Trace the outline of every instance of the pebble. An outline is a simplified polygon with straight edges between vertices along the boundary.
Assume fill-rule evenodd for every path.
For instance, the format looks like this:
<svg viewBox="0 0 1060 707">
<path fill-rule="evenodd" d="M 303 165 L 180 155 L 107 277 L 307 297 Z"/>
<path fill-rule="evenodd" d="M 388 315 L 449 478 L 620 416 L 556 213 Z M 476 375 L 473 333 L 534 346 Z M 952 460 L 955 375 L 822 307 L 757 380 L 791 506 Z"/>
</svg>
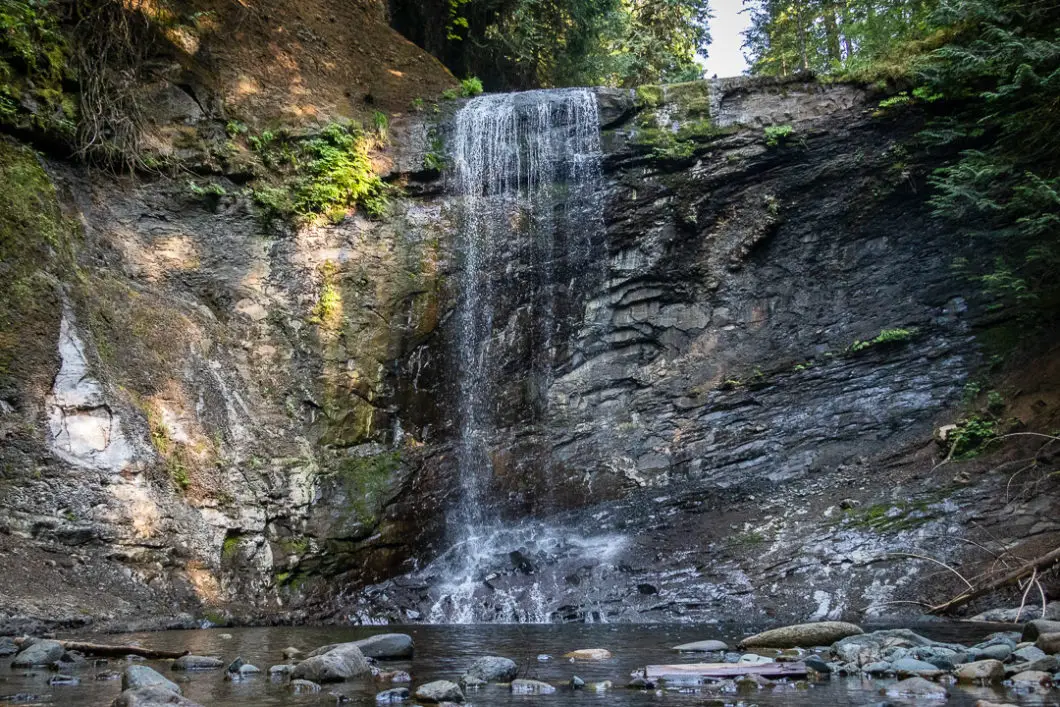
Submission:
<svg viewBox="0 0 1060 707">
<path fill-rule="evenodd" d="M 527 695 L 532 694 L 551 694 L 556 692 L 556 688 L 549 684 L 541 681 L 529 679 L 517 679 L 512 681 L 510 689 L 513 694 Z"/>
<path fill-rule="evenodd" d="M 980 684 L 994 683 L 1001 682 L 1005 677 L 1005 667 L 999 660 L 990 659 L 966 664 L 957 669 L 956 676 L 959 681 Z"/>
<path fill-rule="evenodd" d="M 580 660 L 593 661 L 606 660 L 612 658 L 612 653 L 605 649 L 597 648 L 591 649 L 580 649 L 566 653 L 563 657 L 573 660 Z"/>
<path fill-rule="evenodd" d="M 901 681 L 885 689 L 884 693 L 888 696 L 895 697 L 919 697 L 944 700 L 948 695 L 947 690 L 942 686 L 920 677 L 913 677 Z"/>
<path fill-rule="evenodd" d="M 406 688 L 394 688 L 377 694 L 375 700 L 377 703 L 386 704 L 402 702 L 410 698 L 410 691 Z"/>
<path fill-rule="evenodd" d="M 322 690 L 319 684 L 306 680 L 297 679 L 290 682 L 289 689 L 296 694 L 318 693 Z"/>
</svg>

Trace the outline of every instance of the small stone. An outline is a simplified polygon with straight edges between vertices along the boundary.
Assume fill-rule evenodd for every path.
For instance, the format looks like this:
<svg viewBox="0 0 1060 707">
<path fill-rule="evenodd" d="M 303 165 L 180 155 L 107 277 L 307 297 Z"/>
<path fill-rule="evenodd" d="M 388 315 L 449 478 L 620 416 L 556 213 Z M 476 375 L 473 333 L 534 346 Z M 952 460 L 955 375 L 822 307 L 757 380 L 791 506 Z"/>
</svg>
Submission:
<svg viewBox="0 0 1060 707">
<path fill-rule="evenodd" d="M 515 678 L 518 672 L 518 668 L 515 662 L 508 658 L 492 656 L 477 659 L 467 670 L 461 679 L 461 683 L 466 684 L 477 680 L 484 683 L 495 682 L 508 682 Z"/>
<path fill-rule="evenodd" d="M 402 702 L 409 699 L 410 695 L 410 691 L 406 688 L 394 688 L 377 694 L 375 698 L 376 703 L 387 704 Z"/>
<path fill-rule="evenodd" d="M 551 660 L 551 656 L 546 654 L 539 654 L 536 659 L 540 662 L 546 662 Z"/>
<path fill-rule="evenodd" d="M 1053 678 L 1051 674 L 1043 671 L 1025 671 L 1013 675 L 1010 679 L 1015 686 L 1026 686 L 1049 685 L 1053 684 Z"/>
<path fill-rule="evenodd" d="M 743 664 L 766 664 L 775 662 L 772 659 L 758 654 L 749 653 L 740 656 L 738 663 Z"/>
<path fill-rule="evenodd" d="M 528 679 L 516 679 L 511 682 L 511 690 L 512 694 L 528 695 L 531 694 L 551 694 L 556 692 L 556 688 L 549 684 L 541 681 Z"/>
<path fill-rule="evenodd" d="M 983 684 L 1001 682 L 1005 677 L 1005 669 L 1003 664 L 997 660 L 990 659 L 966 664 L 960 667 L 956 673 L 957 681 L 978 684 Z"/>
<path fill-rule="evenodd" d="M 641 677 L 635 677 L 628 683 L 627 687 L 631 689 L 648 690 L 654 690 L 656 686 L 654 681 Z"/>
<path fill-rule="evenodd" d="M 1040 634 L 1036 640 L 1035 646 L 1047 654 L 1056 654 L 1060 653 L 1060 632 L 1053 632 L 1049 633 Z"/>
<path fill-rule="evenodd" d="M 925 661 L 909 658 L 903 658 L 896 661 L 891 665 L 894 671 L 899 677 L 908 676 L 915 676 L 929 678 L 939 676 L 944 672 L 934 665 Z"/>
<path fill-rule="evenodd" d="M 270 679 L 277 681 L 280 681 L 287 678 L 293 671 L 295 667 L 293 664 L 282 664 L 271 666 L 268 671 Z"/>
<path fill-rule="evenodd" d="M 1047 654 L 1035 645 L 1030 645 L 1014 650 L 1011 656 L 1016 662 L 1034 662 L 1046 658 Z"/>
<path fill-rule="evenodd" d="M 60 659 L 66 651 L 59 642 L 52 640 L 37 640 L 23 648 L 15 657 L 11 664 L 11 668 L 23 668 L 48 666 Z"/>
<path fill-rule="evenodd" d="M 318 683 L 339 682 L 369 674 L 371 669 L 365 657 L 354 643 L 332 645 L 327 652 L 311 656 L 297 664 L 292 673 L 292 678 L 307 680 Z"/>
<path fill-rule="evenodd" d="M 110 681 L 117 680 L 121 678 L 121 674 L 115 671 L 106 671 L 98 673 L 94 676 L 94 680 L 99 681 Z"/>
<path fill-rule="evenodd" d="M 300 679 L 293 679 L 289 685 L 289 689 L 296 694 L 302 694 L 317 693 L 321 691 L 321 686 L 318 684 L 311 681 Z"/>
<path fill-rule="evenodd" d="M 901 681 L 883 691 L 887 696 L 896 697 L 918 697 L 943 700 L 947 698 L 948 694 L 947 690 L 942 686 L 920 677 L 913 677 Z"/>
<path fill-rule="evenodd" d="M 291 659 L 301 654 L 302 651 L 294 647 L 288 647 L 282 650 L 282 657 L 286 659 Z"/>
<path fill-rule="evenodd" d="M 584 680 L 579 677 L 575 675 L 571 679 L 569 683 L 570 688 L 573 690 L 582 689 L 585 685 Z"/>
<path fill-rule="evenodd" d="M 240 656 L 230 663 L 226 670 L 227 672 L 232 673 L 238 673 L 240 669 L 245 663 Z"/>
<path fill-rule="evenodd" d="M 563 657 L 573 660 L 598 661 L 610 659 L 613 655 L 610 651 L 600 648 L 595 648 L 591 649 L 580 649 L 566 653 Z"/>
<path fill-rule="evenodd" d="M 974 707 L 1016 707 L 1018 706 L 1008 703 L 997 703 L 984 700 L 978 700 L 974 705 Z"/>
<path fill-rule="evenodd" d="M 464 696 L 458 684 L 444 680 L 439 680 L 428 683 L 417 688 L 415 695 L 416 699 L 425 702 L 431 703 L 454 702 L 460 703 L 464 702 Z"/>
<path fill-rule="evenodd" d="M 179 694 L 182 692 L 179 686 L 151 668 L 139 665 L 134 665 L 126 668 L 122 675 L 122 691 L 159 687 Z"/>
<path fill-rule="evenodd" d="M 17 654 L 19 650 L 18 646 L 14 643 L 13 639 L 5 636 L 6 637 L 0 637 L 0 657 L 5 657 Z"/>
<path fill-rule="evenodd" d="M 204 671 L 224 668 L 224 662 L 218 658 L 202 656 L 186 655 L 175 660 L 171 667 L 175 671 Z"/>
<path fill-rule="evenodd" d="M 1020 672 L 1029 671 L 1054 672 L 1060 663 L 1055 656 L 1046 656 L 1037 660 L 1006 665 L 1006 674 L 1010 676 Z"/>
<path fill-rule="evenodd" d="M 202 706 L 172 691 L 160 686 L 147 686 L 123 691 L 110 707 L 202 707 Z"/>
<path fill-rule="evenodd" d="M 598 693 L 605 692 L 609 690 L 613 687 L 613 683 L 609 680 L 605 680 L 599 682 L 591 683 L 587 688 L 588 690 L 593 691 Z"/>
<path fill-rule="evenodd" d="M 395 671 L 390 671 L 382 672 L 376 675 L 376 680 L 380 682 L 399 683 L 411 683 L 412 681 L 411 675 L 405 671 L 397 670 Z"/>
<path fill-rule="evenodd" d="M 704 640 L 675 646 L 673 650 L 684 652 L 721 652 L 729 650 L 729 646 L 725 642 L 717 640 Z"/>
<path fill-rule="evenodd" d="M 813 655 L 806 658 L 804 662 L 807 668 L 821 674 L 829 674 L 833 671 L 829 664 L 820 657 L 816 655 Z"/>
<path fill-rule="evenodd" d="M 895 672 L 892 664 L 886 661 L 878 661 L 867 664 L 861 668 L 862 672 L 871 675 L 881 675 Z"/>
<path fill-rule="evenodd" d="M 80 679 L 74 676 L 62 674 L 58 674 L 49 678 L 48 683 L 51 686 L 71 686 L 80 684 Z"/>
<path fill-rule="evenodd" d="M 750 674 L 739 677 L 736 681 L 737 687 L 745 690 L 750 689 L 757 690 L 774 685 L 774 681 L 756 674 Z"/>
</svg>

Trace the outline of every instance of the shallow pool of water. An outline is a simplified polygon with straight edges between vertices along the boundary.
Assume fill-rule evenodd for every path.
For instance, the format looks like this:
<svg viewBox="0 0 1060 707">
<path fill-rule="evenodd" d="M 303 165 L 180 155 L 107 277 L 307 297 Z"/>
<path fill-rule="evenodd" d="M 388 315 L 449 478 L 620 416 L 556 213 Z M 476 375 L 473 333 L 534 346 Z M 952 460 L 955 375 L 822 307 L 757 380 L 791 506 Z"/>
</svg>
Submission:
<svg viewBox="0 0 1060 707">
<path fill-rule="evenodd" d="M 626 689 L 632 671 L 650 664 L 697 662 L 697 656 L 672 652 L 671 646 L 695 640 L 720 638 L 735 642 L 744 632 L 715 626 L 639 625 L 511 625 L 372 627 L 284 627 L 162 632 L 93 637 L 100 642 L 143 645 L 155 649 L 187 650 L 196 655 L 215 655 L 229 661 L 238 656 L 264 670 L 283 661 L 281 651 L 290 645 L 306 652 L 324 644 L 360 639 L 377 633 L 406 632 L 416 640 L 416 654 L 413 660 L 384 662 L 385 669 L 407 670 L 413 677 L 411 688 L 434 679 L 456 680 L 474 659 L 486 655 L 508 656 L 519 664 L 521 675 L 563 685 L 554 695 L 514 696 L 499 685 L 468 693 L 468 704 L 478 707 L 583 705 L 629 707 L 644 705 L 753 705 L 856 706 L 903 703 L 881 695 L 880 690 L 896 681 L 840 677 L 799 690 L 789 684 L 750 693 L 722 694 L 706 689 L 643 692 Z M 284 684 L 270 682 L 266 673 L 241 683 L 226 682 L 222 671 L 188 674 L 171 671 L 167 660 L 145 662 L 182 685 L 186 697 L 209 707 L 336 704 L 329 691 L 347 696 L 351 706 L 374 705 L 377 692 L 400 685 L 378 684 L 370 680 L 328 686 L 317 695 L 292 695 Z M 120 693 L 120 681 L 96 681 L 96 672 L 120 671 L 126 663 L 112 659 L 108 665 L 83 669 L 78 674 L 82 682 L 75 686 L 48 686 L 49 671 L 12 671 L 6 659 L 0 667 L 0 697 L 17 693 L 45 695 L 38 703 L 76 707 L 107 705 Z M 1060 690 L 1034 695 L 1017 695 L 1004 688 L 975 688 L 950 685 L 951 698 L 942 704 L 970 707 L 980 699 L 1024 705 L 1060 705 Z M 999 627 L 936 624 L 918 627 L 917 631 L 937 640 L 973 643 Z M 604 647 L 615 655 L 608 661 L 575 664 L 560 657 L 569 650 Z M 588 682 L 610 680 L 615 688 L 605 693 L 572 691 L 564 686 L 574 674 Z"/>
</svg>

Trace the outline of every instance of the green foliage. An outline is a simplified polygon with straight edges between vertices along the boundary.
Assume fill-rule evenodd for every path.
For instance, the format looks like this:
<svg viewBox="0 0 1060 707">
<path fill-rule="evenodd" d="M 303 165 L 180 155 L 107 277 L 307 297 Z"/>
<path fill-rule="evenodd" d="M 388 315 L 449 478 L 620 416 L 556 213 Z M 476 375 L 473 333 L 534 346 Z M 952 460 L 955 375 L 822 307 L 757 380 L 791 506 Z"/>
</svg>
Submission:
<svg viewBox="0 0 1060 707">
<path fill-rule="evenodd" d="M 981 415 L 972 415 L 956 423 L 956 429 L 951 432 L 947 440 L 950 446 L 950 457 L 960 460 L 973 458 L 979 454 L 992 442 L 999 437 L 999 422 L 992 417 Z"/>
<path fill-rule="evenodd" d="M 250 192 L 253 200 L 262 210 L 262 216 L 268 220 L 279 218 L 301 220 L 311 220 L 321 215 L 336 222 L 344 218 L 350 209 L 359 209 L 372 218 L 382 216 L 388 210 L 390 189 L 374 171 L 370 154 L 389 128 L 389 121 L 383 113 L 377 113 L 374 119 L 376 130 L 373 136 L 366 133 L 354 122 L 336 122 L 327 125 L 314 135 L 306 137 L 292 137 L 286 134 L 269 131 L 246 138 L 266 167 L 274 171 L 270 177 L 254 184 Z"/>
<path fill-rule="evenodd" d="M 777 126 L 767 126 L 764 131 L 766 144 L 771 147 L 778 147 L 786 143 L 794 134 L 794 128 L 790 125 L 781 125 Z"/>
<path fill-rule="evenodd" d="M 241 135 L 246 135 L 249 131 L 248 126 L 240 121 L 236 120 L 229 120 L 226 125 L 226 133 L 231 139 Z"/>
<path fill-rule="evenodd" d="M 461 83 L 460 92 L 461 96 L 468 98 L 477 96 L 483 93 L 484 88 L 481 80 L 476 77 L 469 77 L 462 80 Z"/>
<path fill-rule="evenodd" d="M 545 86 L 608 84 L 632 86 L 640 84 L 690 80 L 702 74 L 695 57 L 705 55 L 709 39 L 707 28 L 708 0 L 435 0 L 426 4 L 443 7 L 447 22 L 447 42 L 434 50 L 457 72 L 478 72 L 493 89 L 524 89 Z M 411 4 L 411 0 L 398 0 L 397 5 Z"/>
<path fill-rule="evenodd" d="M 72 78 L 69 47 L 59 28 L 58 6 L 46 0 L 0 0 L 0 123 L 19 128 L 54 132 L 65 138 L 72 138 L 76 127 L 77 108 L 75 99 L 64 92 L 64 82 Z"/>
<path fill-rule="evenodd" d="M 883 330 L 877 336 L 870 340 L 866 341 L 856 341 L 847 349 L 847 353 L 852 354 L 860 353 L 871 348 L 904 343 L 910 341 L 917 333 L 917 329 L 912 329 L 896 328 Z"/>
</svg>

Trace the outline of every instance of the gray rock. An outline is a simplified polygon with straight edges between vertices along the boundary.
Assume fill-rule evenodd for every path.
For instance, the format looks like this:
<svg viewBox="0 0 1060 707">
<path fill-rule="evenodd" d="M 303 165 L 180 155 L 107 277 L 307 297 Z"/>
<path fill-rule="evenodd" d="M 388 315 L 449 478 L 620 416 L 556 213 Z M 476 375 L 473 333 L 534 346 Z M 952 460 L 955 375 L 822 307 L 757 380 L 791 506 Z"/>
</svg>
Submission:
<svg viewBox="0 0 1060 707">
<path fill-rule="evenodd" d="M 704 640 L 675 646 L 673 650 L 685 652 L 720 652 L 729 650 L 729 646 L 725 642 L 717 640 Z"/>
<path fill-rule="evenodd" d="M 1032 645 L 1014 650 L 1011 656 L 1014 662 L 1034 662 L 1046 658 L 1047 654 L 1036 646 Z"/>
<path fill-rule="evenodd" d="M 569 683 L 570 688 L 573 690 L 582 689 L 585 685 L 584 680 L 578 676 L 574 675 L 571 679 Z"/>
<path fill-rule="evenodd" d="M 1060 621 L 1054 621 L 1042 619 L 1038 619 L 1025 624 L 1021 640 L 1024 641 L 1036 641 L 1039 636 L 1043 634 L 1054 633 L 1060 632 Z"/>
<path fill-rule="evenodd" d="M 296 694 L 304 694 L 317 693 L 321 691 L 321 686 L 314 682 L 302 679 L 294 679 L 288 684 L 288 689 Z"/>
<path fill-rule="evenodd" d="M 157 685 L 124 690 L 112 703 L 112 707 L 155 707 L 166 706 L 189 707 L 203 707 L 198 703 L 194 702 L 173 691 Z"/>
<path fill-rule="evenodd" d="M 190 655 L 186 655 L 175 660 L 170 669 L 176 671 L 204 671 L 225 668 L 224 662 L 220 659 L 213 657 Z"/>
<path fill-rule="evenodd" d="M 414 642 L 411 636 L 398 633 L 388 633 L 374 636 L 354 642 L 365 657 L 380 659 L 411 658 L 414 653 Z"/>
<path fill-rule="evenodd" d="M 887 688 L 886 695 L 894 697 L 916 697 L 945 700 L 948 695 L 947 690 L 942 686 L 920 677 L 913 677 L 901 681 Z"/>
<path fill-rule="evenodd" d="M 59 674 L 49 678 L 47 683 L 51 686 L 72 686 L 80 684 L 80 679 L 74 676 L 63 674 Z"/>
<path fill-rule="evenodd" d="M 11 665 L 14 668 L 22 668 L 48 666 L 59 660 L 66 651 L 59 642 L 52 640 L 39 640 L 24 647 L 15 657 Z"/>
<path fill-rule="evenodd" d="M 1053 677 L 1050 673 L 1042 671 L 1025 671 L 1015 674 L 1010 678 L 1014 685 L 1032 686 L 1043 685 L 1051 685 L 1053 681 Z"/>
<path fill-rule="evenodd" d="M 375 698 L 376 703 L 387 704 L 402 702 L 409 699 L 410 695 L 410 691 L 406 688 L 394 688 L 378 693 Z"/>
<path fill-rule="evenodd" d="M 495 682 L 509 682 L 517 676 L 518 668 L 515 662 L 507 658 L 501 657 L 490 656 L 477 659 L 467 670 L 461 680 L 462 684 L 471 684 L 476 680 L 484 683 Z"/>
<path fill-rule="evenodd" d="M 453 702 L 462 703 L 465 697 L 458 684 L 444 680 L 440 680 L 425 684 L 416 689 L 415 695 L 416 699 L 424 702 L 431 703 Z"/>
<path fill-rule="evenodd" d="M 892 667 L 895 673 L 900 677 L 906 676 L 929 677 L 934 677 L 940 675 L 944 672 L 936 666 L 930 663 L 911 658 L 903 658 L 893 663 Z"/>
<path fill-rule="evenodd" d="M 1041 633 L 1036 640 L 1035 646 L 1047 654 L 1055 654 L 1060 653 L 1060 632 Z"/>
<path fill-rule="evenodd" d="M 656 686 L 655 682 L 642 677 L 635 677 L 627 685 L 628 689 L 647 690 L 653 690 Z"/>
<path fill-rule="evenodd" d="M 354 643 L 338 644 L 325 653 L 312 656 L 297 664 L 290 676 L 294 679 L 308 680 L 317 683 L 340 682 L 371 673 L 370 666 L 358 647 Z"/>
<path fill-rule="evenodd" d="M 178 693 L 182 692 L 179 686 L 151 668 L 141 665 L 133 665 L 126 668 L 122 674 L 122 690 L 136 690 L 142 688 L 151 688 L 158 687 Z"/>
<path fill-rule="evenodd" d="M 821 674 L 828 674 L 832 672 L 832 667 L 820 657 L 816 655 L 811 655 L 804 660 L 804 664 L 810 669 Z"/>
<path fill-rule="evenodd" d="M 282 650 L 282 657 L 286 659 L 292 659 L 298 655 L 302 654 L 302 651 L 294 647 L 288 647 Z"/>
<path fill-rule="evenodd" d="M 956 673 L 957 681 L 980 684 L 1001 682 L 1005 677 L 1005 669 L 1003 664 L 997 660 L 990 659 L 966 664 L 960 667 Z"/>
<path fill-rule="evenodd" d="M 763 632 L 747 638 L 740 642 L 739 647 L 743 648 L 760 647 L 783 648 L 820 646 L 830 644 L 847 637 L 863 634 L 863 629 L 853 624 L 842 622 L 819 622 L 784 627 Z"/>
<path fill-rule="evenodd" d="M 13 639 L 4 635 L 3 637 L 0 637 L 0 657 L 4 657 L 17 654 L 19 652 L 19 648 L 15 643 Z"/>
<path fill-rule="evenodd" d="M 528 695 L 533 694 L 551 694 L 556 692 L 556 688 L 549 684 L 541 681 L 529 679 L 517 679 L 512 681 L 511 686 L 511 690 L 512 694 Z"/>
<path fill-rule="evenodd" d="M 292 664 L 280 664 L 269 667 L 268 673 L 271 680 L 283 680 L 290 676 L 296 666 Z"/>
<path fill-rule="evenodd" d="M 740 656 L 738 663 L 755 665 L 760 664 L 765 664 L 774 662 L 773 659 L 760 655 L 752 653 L 748 653 Z"/>
<path fill-rule="evenodd" d="M 1055 656 L 1047 656 L 1037 660 L 1010 664 L 1006 666 L 1006 673 L 1010 676 L 1023 671 L 1039 671 L 1052 672 L 1056 670 L 1060 662 Z"/>
<path fill-rule="evenodd" d="M 981 661 L 991 659 L 1001 661 L 1007 660 L 1012 653 L 1012 647 L 1004 644 L 996 644 L 981 648 L 974 648 L 969 651 L 968 655 L 974 661 Z"/>
<path fill-rule="evenodd" d="M 891 663 L 886 661 L 877 661 L 862 667 L 862 672 L 872 675 L 881 675 L 894 672 L 894 669 Z"/>
</svg>

